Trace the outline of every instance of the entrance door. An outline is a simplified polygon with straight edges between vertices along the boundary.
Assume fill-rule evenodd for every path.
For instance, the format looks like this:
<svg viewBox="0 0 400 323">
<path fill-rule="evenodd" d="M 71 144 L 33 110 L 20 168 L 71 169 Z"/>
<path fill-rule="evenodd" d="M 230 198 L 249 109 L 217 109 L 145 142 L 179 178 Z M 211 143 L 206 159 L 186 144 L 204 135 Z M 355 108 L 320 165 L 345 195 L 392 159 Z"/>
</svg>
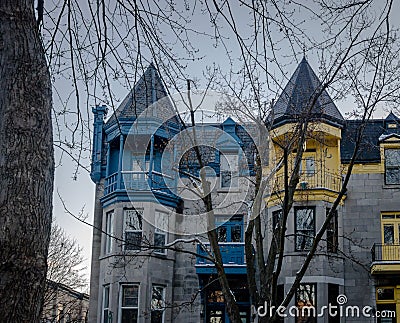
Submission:
<svg viewBox="0 0 400 323">
<path fill-rule="evenodd" d="M 377 317 L 377 323 L 396 323 L 400 322 L 399 310 L 400 308 L 400 288 L 396 288 L 399 286 L 383 286 L 376 288 L 376 297 L 377 309 L 378 313 L 376 313 Z"/>
<path fill-rule="evenodd" d="M 229 323 L 231 322 L 229 318 L 224 296 L 222 292 L 220 284 L 214 275 L 208 276 L 200 276 L 200 286 L 206 286 L 203 291 L 202 301 L 205 307 L 205 320 L 202 322 L 209 323 Z M 228 280 L 238 305 L 242 323 L 250 323 L 250 304 L 246 275 L 227 275 Z"/>
<path fill-rule="evenodd" d="M 394 214 L 382 214 L 382 259 L 390 261 L 396 260 L 400 260 L 400 215 Z"/>
</svg>

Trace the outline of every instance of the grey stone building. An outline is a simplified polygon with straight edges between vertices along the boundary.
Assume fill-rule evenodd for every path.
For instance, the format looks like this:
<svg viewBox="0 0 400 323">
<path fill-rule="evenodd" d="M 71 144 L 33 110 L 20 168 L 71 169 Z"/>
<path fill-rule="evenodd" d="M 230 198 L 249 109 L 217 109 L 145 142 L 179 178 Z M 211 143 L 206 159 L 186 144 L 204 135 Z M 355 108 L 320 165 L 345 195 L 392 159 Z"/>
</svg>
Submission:
<svg viewBox="0 0 400 323">
<path fill-rule="evenodd" d="M 89 322 L 229 322 L 214 266 L 199 255 L 207 255 L 206 217 L 197 216 L 204 211 L 195 192 L 200 167 L 193 153 L 193 145 L 181 124 L 155 67 L 151 64 L 135 86 L 112 116 L 106 122 L 107 107 L 94 107 L 94 133 L 91 177 L 96 184 Z M 288 315 L 286 322 L 400 322 L 398 318 L 375 318 L 383 309 L 400 313 L 400 139 L 399 119 L 392 113 L 385 119 L 368 121 L 361 151 L 357 158 L 347 191 L 326 231 L 324 238 L 292 302 L 293 307 L 315 306 L 317 310 L 329 305 L 356 306 L 361 310 L 366 306 L 371 307 L 367 314 L 334 316 L 327 313 L 319 317 Z M 295 195 L 295 203 L 288 220 L 283 272 L 278 283 L 278 296 L 282 297 L 290 286 L 341 187 L 342 177 L 351 157 L 360 121 L 345 120 L 325 90 L 314 105 L 311 111 L 313 130 L 307 139 L 302 163 L 301 180 Z M 251 183 L 254 173 L 254 143 L 247 128 L 228 118 L 220 123 L 211 123 L 199 129 L 197 145 L 202 148 L 208 178 L 211 182 L 219 242 L 228 279 L 239 306 L 243 322 L 258 321 L 257 315 L 251 310 L 247 282 L 243 239 L 247 221 L 249 196 L 252 192 Z M 265 139 L 269 145 L 269 162 L 264 171 L 267 175 L 276 164 L 280 151 L 276 142 L 291 132 L 304 112 L 304 104 L 320 86 L 320 82 L 304 58 L 275 104 L 269 120 L 269 135 Z M 266 249 L 273 238 L 273 230 L 279 222 L 282 172 L 277 171 L 274 187 L 265 197 L 266 208 L 261 219 L 265 225 Z"/>
</svg>

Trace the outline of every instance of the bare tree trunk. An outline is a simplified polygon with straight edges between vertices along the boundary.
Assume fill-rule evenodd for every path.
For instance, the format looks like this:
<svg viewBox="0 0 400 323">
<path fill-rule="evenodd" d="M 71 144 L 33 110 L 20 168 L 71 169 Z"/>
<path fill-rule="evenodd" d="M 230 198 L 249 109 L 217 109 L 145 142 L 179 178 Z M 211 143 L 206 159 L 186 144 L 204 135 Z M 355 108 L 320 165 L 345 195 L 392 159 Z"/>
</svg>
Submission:
<svg viewBox="0 0 400 323">
<path fill-rule="evenodd" d="M 52 99 L 50 78 L 34 14 L 34 0 L 1 0 L 0 5 L 0 316 L 2 322 L 39 322 L 43 298 L 47 266 L 46 261 L 50 234 L 54 169 L 51 114 Z"/>
</svg>

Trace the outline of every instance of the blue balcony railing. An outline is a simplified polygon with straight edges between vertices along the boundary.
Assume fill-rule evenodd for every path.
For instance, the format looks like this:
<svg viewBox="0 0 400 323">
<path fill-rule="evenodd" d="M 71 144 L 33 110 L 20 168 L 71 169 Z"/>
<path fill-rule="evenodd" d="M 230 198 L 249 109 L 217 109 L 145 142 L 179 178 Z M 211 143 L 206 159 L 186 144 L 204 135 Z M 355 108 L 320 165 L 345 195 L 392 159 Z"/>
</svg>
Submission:
<svg viewBox="0 0 400 323">
<path fill-rule="evenodd" d="M 122 171 L 120 176 L 118 176 L 118 172 L 112 174 L 105 179 L 105 195 L 112 193 L 117 190 L 136 191 L 148 191 L 148 190 L 169 192 L 176 193 L 175 185 L 176 187 L 175 180 L 172 176 L 158 172 L 154 171 L 150 173 L 147 171 Z"/>
<path fill-rule="evenodd" d="M 246 274 L 245 249 L 244 242 L 227 242 L 225 243 L 219 243 L 220 249 L 225 270 L 227 274 Z M 198 255 L 196 263 L 196 270 L 197 274 L 208 274 L 215 273 L 216 269 L 213 263 L 207 259 L 200 257 L 202 256 L 209 257 L 210 249 L 210 243 L 205 243 L 202 245 L 197 245 L 197 253 Z"/>
<path fill-rule="evenodd" d="M 109 194 L 114 191 L 118 189 L 118 173 L 114 173 L 106 178 L 105 181 L 105 195 Z"/>
</svg>

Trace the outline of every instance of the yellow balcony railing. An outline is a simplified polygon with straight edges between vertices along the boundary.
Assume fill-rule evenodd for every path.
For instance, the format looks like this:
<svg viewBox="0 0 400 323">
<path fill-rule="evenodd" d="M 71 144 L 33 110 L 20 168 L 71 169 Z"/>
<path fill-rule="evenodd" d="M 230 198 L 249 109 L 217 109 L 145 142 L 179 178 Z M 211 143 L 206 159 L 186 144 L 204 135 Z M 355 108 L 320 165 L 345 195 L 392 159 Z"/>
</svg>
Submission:
<svg viewBox="0 0 400 323">
<path fill-rule="evenodd" d="M 325 171 L 324 172 L 306 173 L 302 173 L 297 187 L 298 190 L 306 190 L 323 189 L 330 190 L 335 192 L 339 192 L 342 186 L 342 176 L 332 173 Z M 284 175 L 278 175 L 275 179 L 273 192 L 279 192 L 284 190 Z"/>
</svg>

